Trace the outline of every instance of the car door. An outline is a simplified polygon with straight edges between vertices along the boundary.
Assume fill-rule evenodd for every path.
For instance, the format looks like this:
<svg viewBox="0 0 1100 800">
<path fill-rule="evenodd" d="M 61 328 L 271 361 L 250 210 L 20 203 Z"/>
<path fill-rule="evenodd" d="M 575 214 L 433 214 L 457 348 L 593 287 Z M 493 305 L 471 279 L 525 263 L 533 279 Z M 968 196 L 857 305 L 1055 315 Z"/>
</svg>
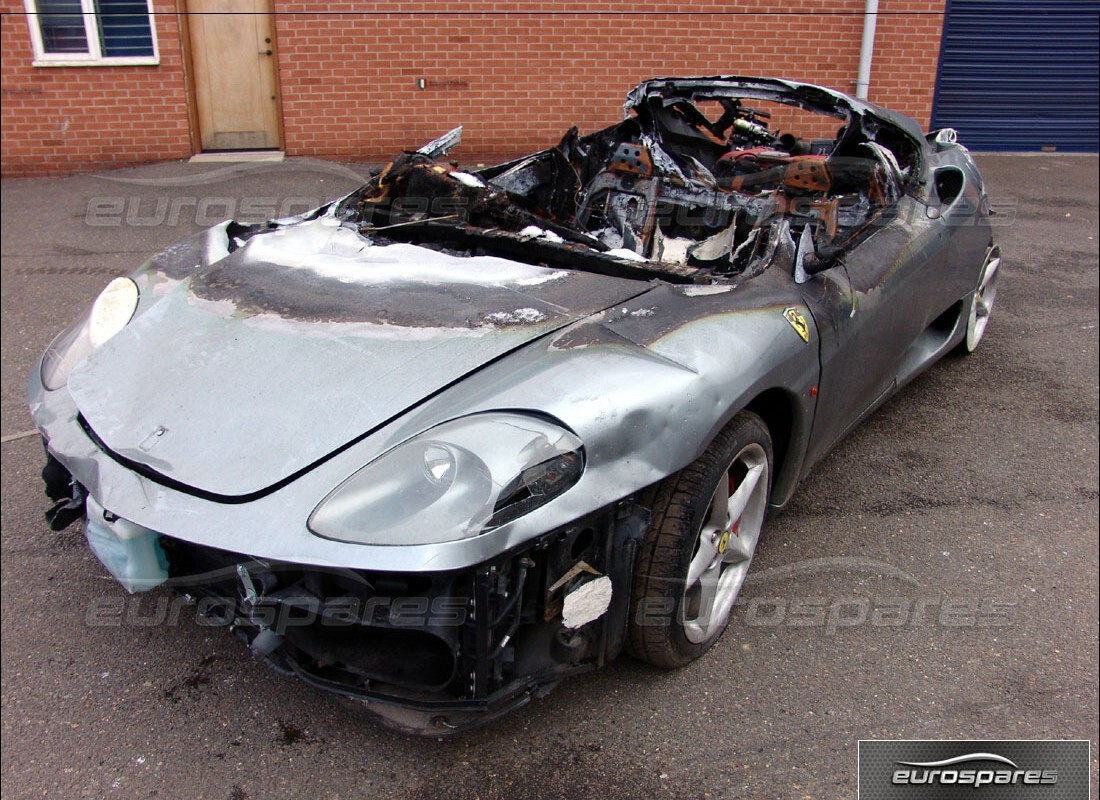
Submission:
<svg viewBox="0 0 1100 800">
<path fill-rule="evenodd" d="M 908 350 L 938 312 L 934 310 L 944 297 L 946 261 L 946 226 L 930 220 L 923 203 L 907 194 L 900 199 L 888 221 L 880 221 L 880 228 L 853 248 L 834 266 L 813 276 L 801 286 L 802 295 L 812 314 L 818 331 L 821 372 L 814 423 L 806 460 L 807 468 L 821 458 L 845 433 L 887 396 L 898 383 L 898 367 Z"/>
</svg>

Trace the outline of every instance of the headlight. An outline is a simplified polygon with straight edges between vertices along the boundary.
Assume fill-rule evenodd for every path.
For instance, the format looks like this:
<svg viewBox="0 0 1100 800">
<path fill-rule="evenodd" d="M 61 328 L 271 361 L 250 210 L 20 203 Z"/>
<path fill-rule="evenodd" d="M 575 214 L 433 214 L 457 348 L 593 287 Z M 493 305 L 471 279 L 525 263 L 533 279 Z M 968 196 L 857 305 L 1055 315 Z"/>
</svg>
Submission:
<svg viewBox="0 0 1100 800">
<path fill-rule="evenodd" d="M 138 303 L 139 295 L 137 285 L 129 278 L 120 277 L 111 281 L 81 318 L 52 342 L 42 360 L 41 377 L 46 389 L 55 390 L 64 386 L 73 367 L 126 326 L 132 317 Z"/>
<path fill-rule="evenodd" d="M 513 520 L 549 502 L 575 484 L 584 468 L 583 443 L 569 431 L 541 418 L 514 413 L 494 412 L 467 417 L 437 426 L 395 447 L 363 468 L 329 494 L 313 512 L 307 527 L 318 536 L 351 543 L 412 545 L 447 542 L 472 537 Z"/>
</svg>

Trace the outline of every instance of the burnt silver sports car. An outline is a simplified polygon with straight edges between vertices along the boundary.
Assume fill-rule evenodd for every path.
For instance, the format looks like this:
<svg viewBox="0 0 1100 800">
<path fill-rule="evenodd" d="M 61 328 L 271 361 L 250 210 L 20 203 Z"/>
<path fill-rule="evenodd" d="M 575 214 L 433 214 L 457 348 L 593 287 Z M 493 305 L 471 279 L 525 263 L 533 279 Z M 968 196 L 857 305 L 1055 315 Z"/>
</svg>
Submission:
<svg viewBox="0 0 1100 800">
<path fill-rule="evenodd" d="M 516 708 L 570 674 L 600 666 L 624 650 L 659 667 L 679 667 L 704 654 L 726 628 L 770 508 L 782 508 L 807 472 L 854 424 L 944 353 L 978 346 L 996 297 L 999 263 L 981 176 L 951 129 L 925 135 L 912 120 L 824 88 L 778 80 L 720 77 L 648 80 L 629 93 L 623 122 L 508 163 L 467 172 L 442 157 L 460 140 L 461 128 L 398 158 L 355 192 L 303 216 L 251 225 L 228 221 L 154 256 L 129 277 L 112 280 L 86 314 L 53 342 L 30 378 L 30 407 L 49 454 L 44 474 L 55 528 L 83 517 L 88 543 L 112 575 L 131 592 L 172 585 L 245 640 L 255 656 L 318 687 L 359 699 L 383 720 L 404 730 L 440 735 Z"/>
</svg>

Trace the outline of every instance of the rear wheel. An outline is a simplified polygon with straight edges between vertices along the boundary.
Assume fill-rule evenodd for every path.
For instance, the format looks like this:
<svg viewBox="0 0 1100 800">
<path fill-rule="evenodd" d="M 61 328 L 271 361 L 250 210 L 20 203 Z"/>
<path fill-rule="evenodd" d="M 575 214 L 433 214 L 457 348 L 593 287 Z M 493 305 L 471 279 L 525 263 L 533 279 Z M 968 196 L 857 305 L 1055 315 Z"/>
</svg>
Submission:
<svg viewBox="0 0 1100 800">
<path fill-rule="evenodd" d="M 771 478 L 772 444 L 768 429 L 759 415 L 742 411 L 721 432 L 697 461 L 645 491 L 639 501 L 651 509 L 652 521 L 639 550 L 633 583 L 627 647 L 631 654 L 658 667 L 673 668 L 685 665 L 707 651 L 725 630 L 751 562 L 765 519 Z"/>
<path fill-rule="evenodd" d="M 958 348 L 961 353 L 970 353 L 975 351 L 983 337 L 996 300 L 1001 261 L 999 248 L 995 246 L 990 248 L 980 274 L 978 287 L 972 296 L 965 337 Z"/>
</svg>

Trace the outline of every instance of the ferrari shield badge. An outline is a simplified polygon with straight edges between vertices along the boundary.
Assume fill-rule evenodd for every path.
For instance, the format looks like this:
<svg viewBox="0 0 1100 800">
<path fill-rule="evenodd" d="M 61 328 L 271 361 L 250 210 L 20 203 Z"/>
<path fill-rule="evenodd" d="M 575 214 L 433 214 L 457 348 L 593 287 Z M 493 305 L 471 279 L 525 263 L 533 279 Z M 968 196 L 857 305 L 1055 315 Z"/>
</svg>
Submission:
<svg viewBox="0 0 1100 800">
<path fill-rule="evenodd" d="M 797 307 L 789 307 L 784 310 L 783 314 L 785 318 L 804 342 L 809 342 L 809 326 L 804 316 L 798 311 Z"/>
</svg>

